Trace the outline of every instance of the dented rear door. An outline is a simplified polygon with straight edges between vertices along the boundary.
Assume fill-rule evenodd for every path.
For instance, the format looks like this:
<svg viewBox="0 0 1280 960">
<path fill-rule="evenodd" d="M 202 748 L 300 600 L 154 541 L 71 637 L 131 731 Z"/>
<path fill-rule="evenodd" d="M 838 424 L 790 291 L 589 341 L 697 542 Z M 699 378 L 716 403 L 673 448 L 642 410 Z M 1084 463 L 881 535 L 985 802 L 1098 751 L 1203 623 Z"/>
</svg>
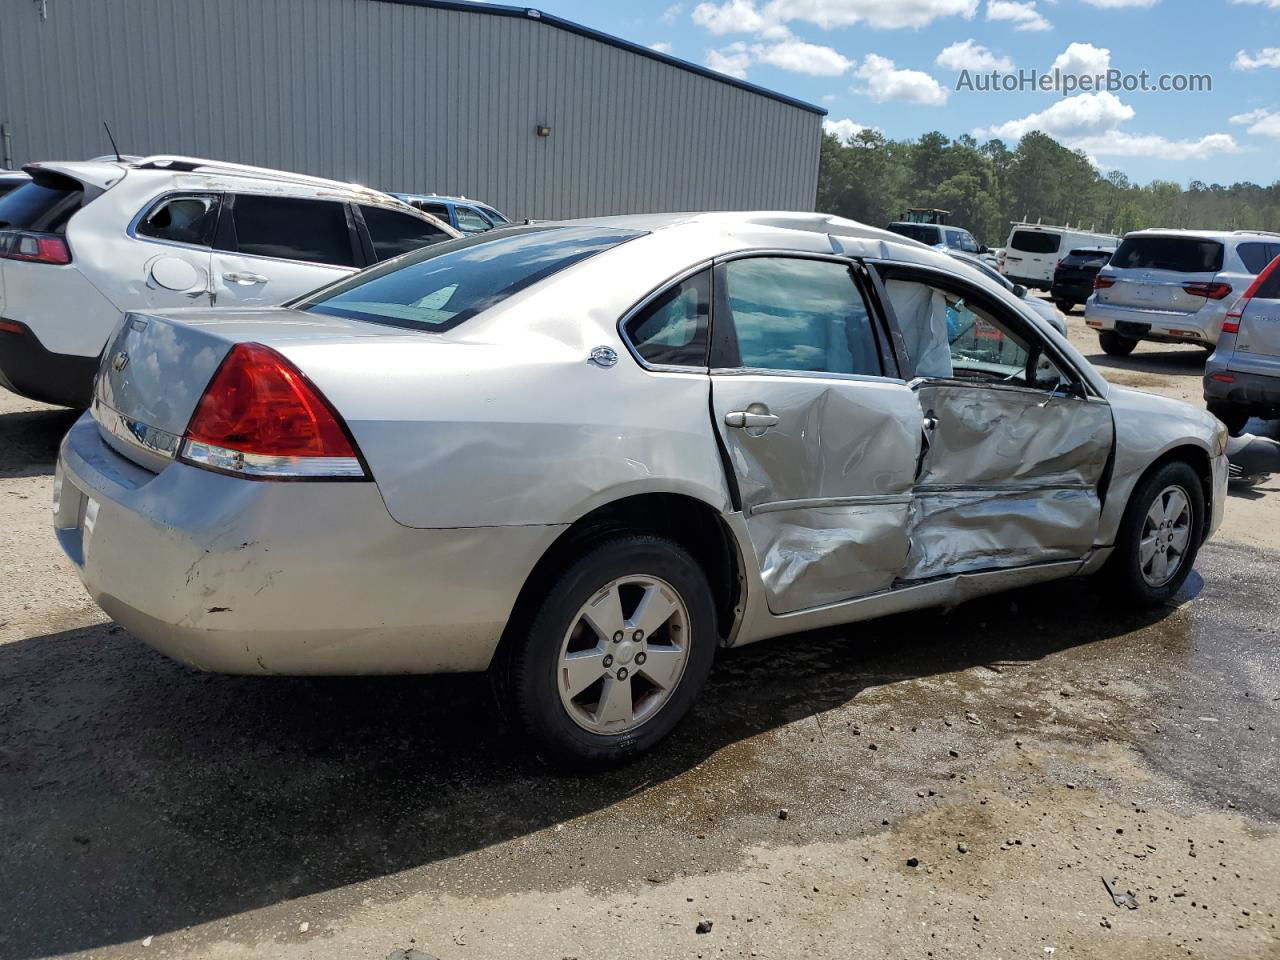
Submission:
<svg viewBox="0 0 1280 960">
<path fill-rule="evenodd" d="M 746 523 L 772 613 L 789 613 L 862 596 L 892 587 L 907 561 L 913 481 L 921 452 L 921 414 L 914 392 L 887 367 L 885 339 L 847 263 L 836 258 L 762 256 L 737 258 L 716 267 L 716 299 L 713 317 L 712 413 L 736 477 Z"/>
</svg>

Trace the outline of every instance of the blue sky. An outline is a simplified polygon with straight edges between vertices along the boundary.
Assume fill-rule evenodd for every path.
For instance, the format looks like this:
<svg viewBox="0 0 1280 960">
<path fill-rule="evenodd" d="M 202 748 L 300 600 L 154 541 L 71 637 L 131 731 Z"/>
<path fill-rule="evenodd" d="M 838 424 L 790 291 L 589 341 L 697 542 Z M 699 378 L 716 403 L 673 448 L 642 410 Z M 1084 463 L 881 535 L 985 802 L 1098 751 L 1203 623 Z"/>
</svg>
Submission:
<svg viewBox="0 0 1280 960">
<path fill-rule="evenodd" d="M 1269 185 L 1280 176 L 1280 0 L 783 0 L 715 0 L 674 3 L 669 0 L 544 0 L 538 8 L 667 52 L 825 107 L 841 132 L 867 125 L 898 139 L 933 131 L 1001 137 L 1012 144 L 1026 129 L 1043 129 L 1069 145 L 1083 148 L 1101 169 L 1120 169 L 1139 182 L 1159 179 L 1229 183 L 1245 179 Z M 1130 73 L 1211 75 L 1212 92 L 1093 91 L 1071 95 L 1043 91 L 987 92 L 954 89 L 961 70 L 1052 69 L 1055 64 L 1064 75 L 1092 75 L 1110 68 Z"/>
</svg>

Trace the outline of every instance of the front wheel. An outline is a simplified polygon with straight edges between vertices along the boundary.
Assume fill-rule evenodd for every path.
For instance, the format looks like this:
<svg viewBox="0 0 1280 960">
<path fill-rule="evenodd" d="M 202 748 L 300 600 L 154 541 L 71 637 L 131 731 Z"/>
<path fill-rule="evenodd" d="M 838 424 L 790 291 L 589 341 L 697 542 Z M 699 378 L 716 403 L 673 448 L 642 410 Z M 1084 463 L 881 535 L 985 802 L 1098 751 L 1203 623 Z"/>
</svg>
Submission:
<svg viewBox="0 0 1280 960">
<path fill-rule="evenodd" d="M 638 534 L 613 537 L 578 558 L 550 587 L 526 630 L 511 638 L 513 645 L 500 670 L 509 709 L 545 760 L 562 769 L 601 769 L 621 764 L 652 748 L 670 733 L 688 711 L 710 672 L 718 640 L 710 588 L 702 569 L 681 546 L 664 538 Z"/>
<path fill-rule="evenodd" d="M 1142 480 L 1132 494 L 1118 532 L 1115 549 L 1103 574 L 1122 601 L 1141 606 L 1159 604 L 1172 598 L 1183 585 L 1193 566 L 1203 535 L 1205 519 L 1205 503 L 1202 483 L 1195 471 L 1185 462 L 1173 461 L 1163 465 Z"/>
</svg>

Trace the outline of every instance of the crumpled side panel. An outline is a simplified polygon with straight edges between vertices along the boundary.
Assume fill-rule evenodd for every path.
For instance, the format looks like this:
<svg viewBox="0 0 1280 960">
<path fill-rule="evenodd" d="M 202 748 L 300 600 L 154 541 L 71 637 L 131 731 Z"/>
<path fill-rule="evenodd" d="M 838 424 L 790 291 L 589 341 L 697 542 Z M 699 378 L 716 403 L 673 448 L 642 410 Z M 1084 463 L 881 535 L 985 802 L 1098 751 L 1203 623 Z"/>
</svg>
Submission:
<svg viewBox="0 0 1280 960">
<path fill-rule="evenodd" d="M 956 484 L 1079 484 L 1097 486 L 1112 444 L 1113 423 L 1107 406 L 1023 390 L 927 383 L 916 387 L 922 410 L 939 421 L 919 485 Z"/>
<path fill-rule="evenodd" d="M 1100 508 L 1097 492 L 1081 488 L 1017 493 L 986 491 L 919 494 L 912 506 L 910 549 L 903 579 L 911 581 L 967 572 L 1082 557 L 1092 546 Z"/>
<path fill-rule="evenodd" d="M 907 526 L 910 503 L 906 501 L 894 504 L 794 509 L 753 514 L 747 521 L 752 543 L 757 546 L 761 577 L 768 594 L 770 608 L 776 613 L 788 613 L 871 593 L 889 587 L 899 574 L 908 548 Z"/>
</svg>

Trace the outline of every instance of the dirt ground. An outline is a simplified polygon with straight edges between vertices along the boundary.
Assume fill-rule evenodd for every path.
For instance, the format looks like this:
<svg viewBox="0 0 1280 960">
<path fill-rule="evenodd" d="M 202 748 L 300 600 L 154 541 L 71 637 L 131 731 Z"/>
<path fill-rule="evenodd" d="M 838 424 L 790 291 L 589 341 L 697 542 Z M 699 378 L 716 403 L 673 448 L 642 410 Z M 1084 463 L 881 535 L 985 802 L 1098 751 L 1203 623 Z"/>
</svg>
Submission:
<svg viewBox="0 0 1280 960">
<path fill-rule="evenodd" d="M 692 716 L 658 753 L 620 772 L 580 779 L 554 776 L 532 764 L 494 715 L 480 678 L 296 679 L 230 678 L 197 673 L 155 654 L 109 622 L 87 598 L 49 531 L 49 501 L 56 444 L 73 416 L 0 394 L 0 959 L 54 956 L 214 958 L 786 958 L 1280 958 L 1280 658 L 1276 580 L 1280 538 L 1278 484 L 1231 496 L 1224 529 L 1206 549 L 1178 601 L 1156 612 L 1123 615 L 1101 603 L 1090 581 L 1071 582 L 726 652 Z M 1102 357 L 1078 310 L 1069 320 L 1073 336 L 1112 381 L 1198 401 L 1203 352 L 1145 345 L 1124 361 Z"/>
</svg>

